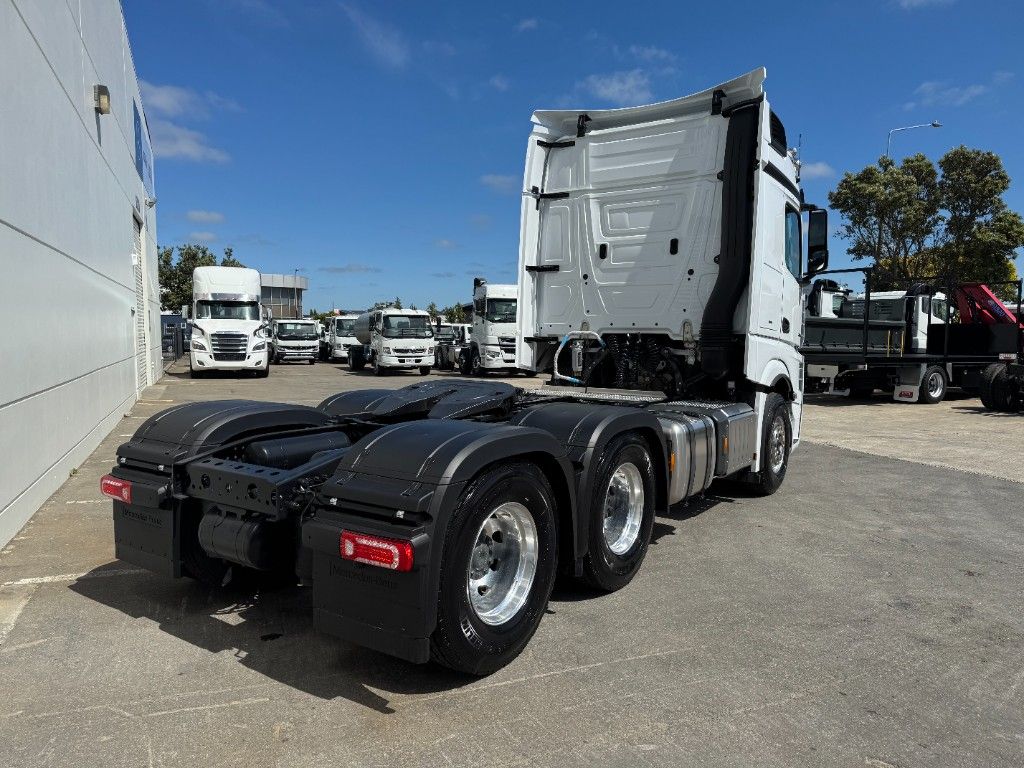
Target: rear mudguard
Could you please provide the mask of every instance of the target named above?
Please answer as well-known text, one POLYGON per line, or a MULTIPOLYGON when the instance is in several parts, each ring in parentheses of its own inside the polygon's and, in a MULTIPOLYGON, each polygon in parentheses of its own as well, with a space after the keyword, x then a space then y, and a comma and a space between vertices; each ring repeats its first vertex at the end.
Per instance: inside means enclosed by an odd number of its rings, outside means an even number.
POLYGON ((488 466, 520 457, 537 462, 544 470, 558 498, 561 520, 573 519, 576 505, 573 472, 562 445, 549 433, 534 428, 468 421, 427 419, 388 426, 355 442, 331 478, 318 491, 315 516, 303 523, 302 542, 313 551, 313 590, 317 625, 327 632, 419 663, 429 659, 429 637, 435 627, 445 531, 467 483, 488 466), (340 532, 345 529, 411 541, 414 548, 414 567, 410 573, 397 573, 340 559, 340 532))
POLYGON ((117 453, 122 462, 144 467, 170 466, 203 451, 246 436, 297 428, 326 426, 331 420, 328 414, 313 407, 242 400, 227 400, 183 404, 166 410, 147 419, 138 429, 130 440, 120 446, 117 453))

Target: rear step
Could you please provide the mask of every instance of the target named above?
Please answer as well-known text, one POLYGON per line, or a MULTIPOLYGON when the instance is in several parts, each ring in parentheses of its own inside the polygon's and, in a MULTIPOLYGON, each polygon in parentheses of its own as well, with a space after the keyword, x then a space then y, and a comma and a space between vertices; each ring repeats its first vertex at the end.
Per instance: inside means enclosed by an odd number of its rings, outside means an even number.
POLYGON ((555 397, 570 397, 578 400, 600 402, 621 402, 643 404, 665 402, 667 398, 664 393, 651 391, 597 388, 588 388, 568 387, 549 385, 544 385, 532 391, 537 394, 555 397))

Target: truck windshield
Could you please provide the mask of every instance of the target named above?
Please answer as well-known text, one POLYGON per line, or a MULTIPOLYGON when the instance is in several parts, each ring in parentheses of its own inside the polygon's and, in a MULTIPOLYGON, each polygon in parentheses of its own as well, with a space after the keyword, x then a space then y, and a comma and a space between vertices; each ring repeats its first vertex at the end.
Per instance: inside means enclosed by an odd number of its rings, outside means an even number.
POLYGON ((314 324, 298 323, 278 322, 276 325, 276 334, 279 339, 286 340, 317 339, 318 335, 314 324))
POLYGON ((354 335, 354 319, 336 319, 334 328, 336 335, 350 336, 354 335))
POLYGON ((196 319, 205 319, 246 320, 260 320, 260 308, 257 302, 211 301, 197 301, 196 306, 196 319))
POLYGON ((409 337, 414 338, 432 338, 432 333, 429 322, 429 317, 424 316, 385 315, 383 319, 383 336, 391 338, 409 337))
POLYGON ((511 323, 516 321, 517 299, 488 299, 486 303, 486 310, 485 317, 488 322, 503 323, 511 323))

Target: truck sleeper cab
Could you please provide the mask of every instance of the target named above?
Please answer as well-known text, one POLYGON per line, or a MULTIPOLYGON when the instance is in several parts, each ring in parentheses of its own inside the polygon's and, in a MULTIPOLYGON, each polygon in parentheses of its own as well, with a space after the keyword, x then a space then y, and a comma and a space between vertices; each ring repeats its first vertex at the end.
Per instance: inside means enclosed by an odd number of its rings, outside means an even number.
POLYGON ((269 374, 269 328, 263 316, 264 310, 260 303, 261 290, 260 275, 256 270, 244 268, 211 266, 196 268, 193 273, 193 302, 191 307, 183 307, 183 315, 189 316, 192 322, 192 331, 189 341, 190 373, 196 379, 210 371, 250 371, 263 378, 269 374))
MULTIPOLYGON (((237 568, 293 573, 311 589, 316 627, 340 637, 414 662, 433 661, 470 674, 485 675, 512 661, 529 642, 544 614, 556 573, 563 572, 607 593, 626 587, 644 562, 655 517, 725 477, 747 480, 758 494, 772 494, 782 485, 798 432, 801 395, 799 338, 800 203, 795 164, 773 130, 761 87, 763 70, 693 96, 651 107, 586 113, 537 113, 527 159, 528 198, 523 207, 517 348, 532 370, 548 369, 558 385, 527 391, 503 383, 446 378, 403 387, 340 393, 313 407, 242 401, 186 404, 150 418, 118 452, 117 464, 100 487, 113 501, 117 557, 168 576, 189 576, 219 585, 237 568), (569 221, 610 227, 611 247, 604 250, 569 221), (558 153, 576 169, 545 174, 540 150, 558 153), (604 145, 632 136, 634 153, 604 145), (667 180, 669 191, 637 182, 667 180), (600 195, 582 191, 576 184, 601 186, 600 195), (540 183, 546 177, 555 186, 550 195, 540 183), (690 270, 704 283, 689 286, 690 270)), ((349 362, 382 364, 397 353, 384 318, 410 314, 393 308, 360 315, 349 362)), ((816 211, 810 220, 808 271, 825 268, 827 224, 816 211)))

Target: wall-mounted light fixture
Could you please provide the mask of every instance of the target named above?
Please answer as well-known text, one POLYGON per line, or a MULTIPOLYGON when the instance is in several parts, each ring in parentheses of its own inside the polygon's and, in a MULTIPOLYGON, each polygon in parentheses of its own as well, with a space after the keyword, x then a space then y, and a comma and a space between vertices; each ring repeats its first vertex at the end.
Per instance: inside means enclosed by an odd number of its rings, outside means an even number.
POLYGON ((96 112, 103 115, 109 114, 111 110, 110 94, 108 86, 98 84, 94 86, 94 107, 96 112))

